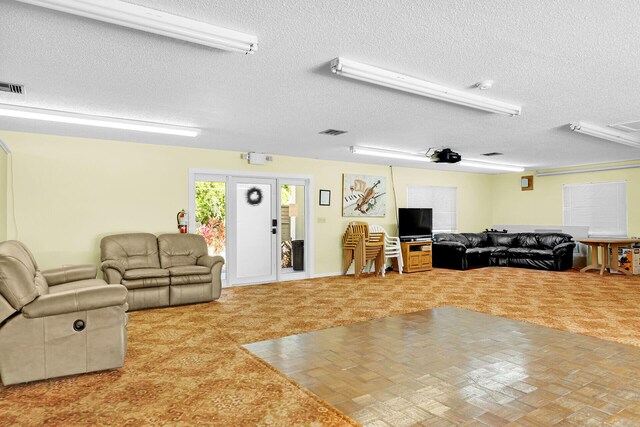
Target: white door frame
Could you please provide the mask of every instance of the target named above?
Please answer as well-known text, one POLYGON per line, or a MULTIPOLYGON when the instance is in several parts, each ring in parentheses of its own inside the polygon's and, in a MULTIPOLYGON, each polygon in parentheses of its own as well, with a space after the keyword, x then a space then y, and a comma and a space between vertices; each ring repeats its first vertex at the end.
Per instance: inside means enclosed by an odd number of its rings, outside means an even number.
MULTIPOLYGON (((305 180, 305 225, 304 262, 305 270, 301 273, 282 274, 281 269, 278 265, 276 282, 312 278, 314 274, 314 235, 313 231, 314 203, 313 179, 311 175, 270 172, 259 172, 235 170, 230 170, 199 168, 189 168, 188 184, 189 232, 195 232, 195 189, 196 175, 207 175, 216 176, 226 183, 226 192, 229 192, 230 176, 241 178, 259 178, 276 179, 277 187, 277 192, 276 204, 280 204, 280 181, 295 180, 305 180)), ((280 242, 281 218, 280 209, 276 209, 278 222, 277 241, 280 242)), ((281 245, 278 243, 276 258, 281 260, 281 245)), ((227 239, 226 253, 230 254, 229 239, 227 239)), ((257 284, 258 283, 246 283, 242 285, 257 284)))

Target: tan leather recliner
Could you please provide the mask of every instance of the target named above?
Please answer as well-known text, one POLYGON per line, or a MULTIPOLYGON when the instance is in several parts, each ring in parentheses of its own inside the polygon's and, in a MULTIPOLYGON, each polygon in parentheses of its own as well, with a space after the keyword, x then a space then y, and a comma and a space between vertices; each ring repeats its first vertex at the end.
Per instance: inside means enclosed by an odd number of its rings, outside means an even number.
POLYGON ((208 255, 206 243, 202 236, 191 234, 165 234, 158 237, 148 233, 129 233, 104 237, 101 242, 102 271, 108 283, 124 285, 129 291, 128 297, 129 309, 132 310, 212 301, 220 297, 221 290, 221 271, 224 264, 224 257, 208 255))
POLYGON ((0 242, 0 377, 4 385, 122 367, 126 351, 127 291, 124 286, 109 286, 102 280, 96 278, 96 267, 92 265, 71 266, 41 272, 29 250, 19 241, 0 242))

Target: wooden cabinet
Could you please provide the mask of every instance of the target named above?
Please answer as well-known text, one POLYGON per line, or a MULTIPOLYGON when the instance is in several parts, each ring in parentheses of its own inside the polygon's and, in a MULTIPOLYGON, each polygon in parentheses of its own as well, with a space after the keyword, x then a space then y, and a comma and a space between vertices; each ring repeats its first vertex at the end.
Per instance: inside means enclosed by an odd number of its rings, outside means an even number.
MULTIPOLYGON (((432 268, 432 245, 431 241, 423 241, 421 242, 401 242, 401 248, 404 267, 403 269, 403 273, 408 273, 431 270, 432 268)), ((397 270, 397 265, 395 265, 395 269, 397 270)))

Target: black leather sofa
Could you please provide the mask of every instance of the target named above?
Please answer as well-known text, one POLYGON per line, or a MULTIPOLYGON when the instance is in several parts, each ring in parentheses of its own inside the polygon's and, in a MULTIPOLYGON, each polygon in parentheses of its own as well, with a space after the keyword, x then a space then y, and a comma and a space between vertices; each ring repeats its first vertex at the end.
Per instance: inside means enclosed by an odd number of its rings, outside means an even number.
POLYGON ((464 270, 471 268, 490 266, 506 266, 531 268, 560 271, 570 269, 573 262, 573 251, 576 244, 572 240, 572 236, 561 233, 499 233, 483 232, 481 233, 448 233, 436 234, 433 239, 433 266, 437 268, 446 268, 464 270))

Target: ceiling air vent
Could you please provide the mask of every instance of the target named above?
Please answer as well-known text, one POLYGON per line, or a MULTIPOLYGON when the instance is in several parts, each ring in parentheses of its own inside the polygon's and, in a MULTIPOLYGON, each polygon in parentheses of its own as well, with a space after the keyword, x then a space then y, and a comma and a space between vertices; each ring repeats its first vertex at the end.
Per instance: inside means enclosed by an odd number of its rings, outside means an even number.
POLYGON ((503 153, 497 152, 491 152, 482 154, 483 156, 487 156, 489 157, 494 156, 498 156, 503 155, 503 153))
POLYGON ((0 82, 0 91, 14 93, 19 94, 23 94, 24 89, 24 85, 7 83, 3 82, 0 82))
POLYGON ((629 132, 636 132, 640 131, 640 121, 634 121, 630 122, 627 122, 609 125, 609 127, 629 132))
POLYGON ((335 136, 341 135, 347 133, 347 131, 332 129, 329 129, 319 132, 319 134, 334 136, 335 136))

